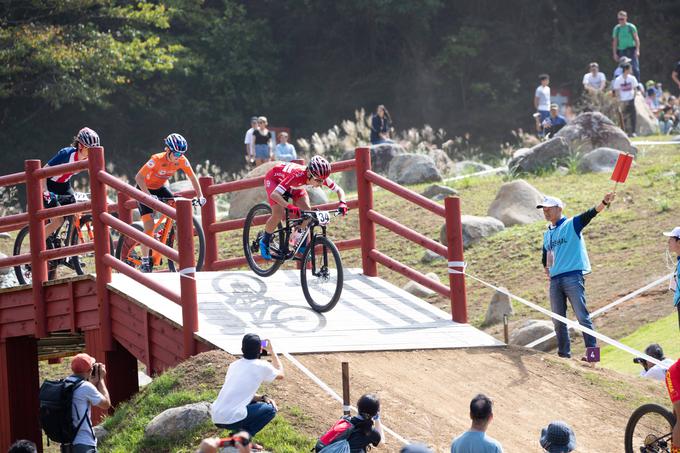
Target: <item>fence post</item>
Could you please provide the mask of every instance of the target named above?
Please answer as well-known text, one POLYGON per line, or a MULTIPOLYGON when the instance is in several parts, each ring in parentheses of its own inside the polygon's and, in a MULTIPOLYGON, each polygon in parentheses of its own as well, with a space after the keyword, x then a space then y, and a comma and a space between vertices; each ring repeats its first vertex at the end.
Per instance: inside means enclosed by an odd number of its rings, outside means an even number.
POLYGON ((47 336, 47 326, 46 307, 43 284, 48 278, 47 262, 40 258, 40 254, 46 249, 45 222, 37 219, 36 213, 43 208, 42 187, 39 179, 34 175, 35 171, 41 168, 41 160, 25 160, 27 202, 27 212, 29 216, 29 235, 31 255, 32 292, 35 312, 35 338, 41 338, 47 336))
POLYGON ((179 266, 183 329, 184 358, 188 358, 196 353, 194 338, 194 333, 198 331, 198 313, 195 271, 193 215, 191 200, 185 199, 178 199, 176 203, 177 215, 179 266))
POLYGON ((206 204, 201 209, 201 222, 205 237, 205 244, 206 248, 203 269, 207 271, 213 270, 213 264, 218 258, 218 253, 217 234, 211 231, 211 227, 216 221, 216 206, 215 195, 210 192, 210 187, 213 183, 213 178, 210 176, 201 176, 199 181, 203 195, 206 199, 206 204))
POLYGON ((371 160, 370 149, 367 147, 360 147, 355 149, 356 173, 357 191, 359 206, 359 222, 361 242, 362 262, 363 271, 364 275, 373 277, 377 276, 377 264, 369 255, 370 251, 376 248, 375 225, 368 217, 368 212, 373 209, 373 198, 372 185, 365 177, 365 173, 371 169, 371 160))
MULTIPOLYGON (((448 250, 449 269, 464 272, 464 261, 461 216, 460 197, 447 197, 445 200, 445 214, 448 250)), ((449 272, 450 294, 452 319, 456 322, 463 323, 467 323, 467 308, 465 282, 465 277, 463 273, 453 273, 449 272)))
POLYGON ((111 253, 109 239, 109 227, 101 221, 100 215, 108 211, 107 194, 107 185, 99 180, 99 171, 105 171, 104 147, 91 147, 89 153, 88 161, 90 181, 92 220, 94 232, 95 264, 97 296, 99 307, 99 325, 101 332, 102 347, 105 352, 114 350, 109 294, 107 286, 111 281, 111 268, 102 261, 104 256, 111 253))
POLYGON ((117 201, 118 219, 125 223, 129 225, 133 223, 132 210, 125 207, 125 203, 131 198, 128 195, 122 192, 117 192, 117 201))

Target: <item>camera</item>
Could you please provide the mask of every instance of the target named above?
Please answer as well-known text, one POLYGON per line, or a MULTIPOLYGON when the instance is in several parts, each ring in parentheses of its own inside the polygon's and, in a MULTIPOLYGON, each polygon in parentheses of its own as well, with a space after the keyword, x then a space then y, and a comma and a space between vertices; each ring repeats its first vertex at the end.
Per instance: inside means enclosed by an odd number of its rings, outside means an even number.
POLYGON ((101 364, 97 362, 93 364, 91 372, 91 377, 94 378, 99 377, 100 373, 100 368, 101 364))

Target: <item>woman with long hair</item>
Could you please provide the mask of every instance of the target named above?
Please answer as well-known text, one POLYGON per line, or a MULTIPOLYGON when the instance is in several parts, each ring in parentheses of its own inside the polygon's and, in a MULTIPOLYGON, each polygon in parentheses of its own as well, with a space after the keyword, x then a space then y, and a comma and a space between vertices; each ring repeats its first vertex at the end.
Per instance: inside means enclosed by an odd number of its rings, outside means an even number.
POLYGON ((370 136, 371 144, 392 143, 389 137, 389 132, 392 125, 392 120, 390 115, 384 105, 379 105, 376 110, 371 119, 371 132, 370 136))

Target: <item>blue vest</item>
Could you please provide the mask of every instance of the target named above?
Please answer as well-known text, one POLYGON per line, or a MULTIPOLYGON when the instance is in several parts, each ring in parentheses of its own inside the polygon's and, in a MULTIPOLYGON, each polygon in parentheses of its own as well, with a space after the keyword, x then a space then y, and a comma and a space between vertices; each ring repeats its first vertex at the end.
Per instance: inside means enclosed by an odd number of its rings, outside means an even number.
POLYGON ((674 306, 678 306, 678 305, 680 301, 680 285, 677 283, 680 279, 680 259, 679 257, 678 262, 678 263, 676 267, 676 273, 675 277, 676 283, 676 287, 674 297, 674 306))
POLYGON ((591 268, 587 253, 584 239, 576 233, 573 222, 573 218, 564 219, 554 227, 550 226, 544 234, 544 247, 548 253, 552 252, 554 259, 552 267, 550 269, 550 276, 553 277, 569 272, 580 271, 584 274, 591 273, 591 268))

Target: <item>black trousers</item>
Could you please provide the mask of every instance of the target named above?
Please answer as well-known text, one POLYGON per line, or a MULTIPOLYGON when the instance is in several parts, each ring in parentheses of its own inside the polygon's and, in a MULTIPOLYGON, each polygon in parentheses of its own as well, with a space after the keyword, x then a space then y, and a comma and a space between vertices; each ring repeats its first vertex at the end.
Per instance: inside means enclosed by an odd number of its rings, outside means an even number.
POLYGON ((621 106, 621 110, 623 118, 623 127, 625 131, 629 134, 635 133, 636 129, 636 116, 635 99, 628 101, 623 101, 621 106), (631 125, 629 130, 628 125, 631 125))

